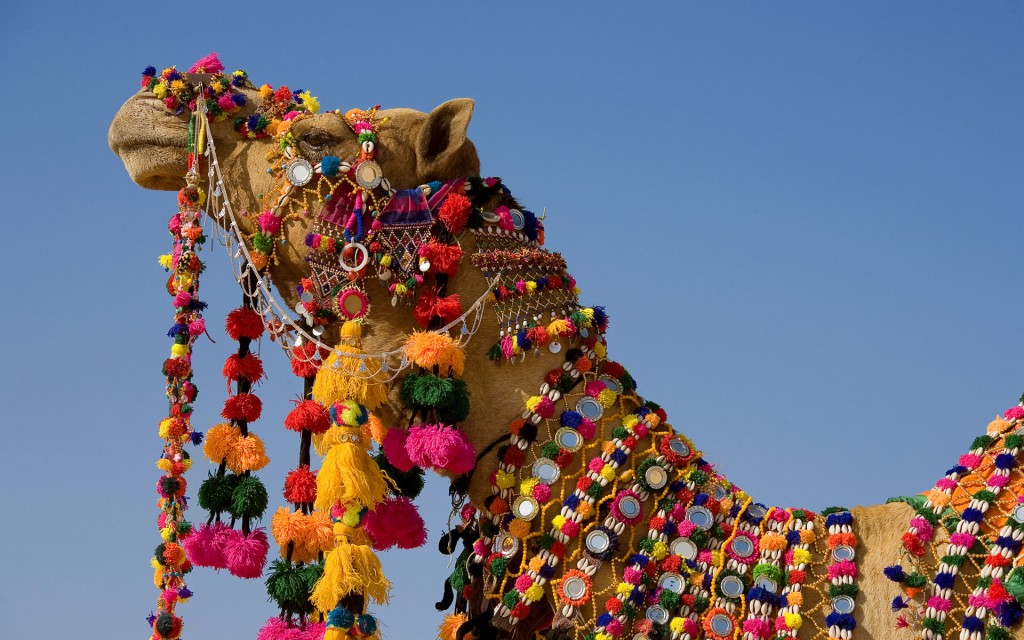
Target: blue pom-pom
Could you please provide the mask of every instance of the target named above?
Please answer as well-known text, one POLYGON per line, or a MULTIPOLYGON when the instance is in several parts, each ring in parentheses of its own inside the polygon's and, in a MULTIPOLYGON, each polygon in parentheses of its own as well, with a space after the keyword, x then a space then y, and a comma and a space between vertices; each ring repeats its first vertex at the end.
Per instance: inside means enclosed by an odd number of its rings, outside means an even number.
POLYGON ((1012 454, 1006 453, 1001 453, 995 457, 994 463, 997 468, 1002 469, 1009 469, 1013 467, 1015 463, 1015 458, 1012 454))
POLYGON ((248 131, 257 131, 259 123, 259 117, 255 114, 249 116, 246 121, 248 131))
POLYGON ((172 338, 179 334, 188 333, 188 325, 180 323, 175 323, 170 329, 167 333, 167 336, 172 338))
POLYGON ((635 586, 630 594, 629 600, 633 605, 638 606, 643 605, 645 598, 645 593, 640 590, 639 586, 635 586))
POLYGON ((610 613, 605 612, 598 617, 597 622, 597 626, 602 626, 600 627, 607 626, 611 622, 613 618, 610 613))
POLYGON ((534 280, 537 286, 537 291, 543 291, 547 286, 548 282, 547 278, 539 277, 534 280))
POLYGON ((174 70, 168 75, 167 81, 172 81, 182 78, 181 74, 178 71, 174 70))
POLYGON ((634 412, 634 414, 641 418, 645 417, 653 411, 648 407, 642 406, 637 408, 634 412))
POLYGON ((947 572, 940 572, 935 575, 934 584, 942 589, 952 589, 955 581, 955 575, 947 572))
POLYGON ((850 614, 841 614, 843 613, 832 612, 826 616, 826 627, 830 627, 835 626, 841 629, 852 630, 857 626, 854 617, 850 614))
POLYGON ((593 306, 594 316, 594 323, 600 327, 602 327, 606 324, 608 317, 605 310, 604 306, 593 306))
POLYGON ((649 560, 649 558, 642 554, 637 553, 630 556, 627 563, 630 564, 638 564, 641 568, 645 567, 649 560))
POLYGON ((550 564, 544 563, 541 568, 539 575, 545 579, 550 580, 554 577, 555 573, 555 567, 551 566, 550 564))
POLYGON ((579 503, 579 496, 573 493, 564 500, 563 504, 567 507, 574 510, 578 507, 579 503))
POLYGON ((901 596, 897 596, 892 600, 891 607, 892 612, 896 612, 906 608, 908 606, 901 596))
POLYGON ((231 80, 231 84, 235 87, 241 87, 244 83, 246 79, 245 75, 243 74, 241 75, 233 75, 231 80))
POLYGON ((883 573, 890 580, 896 582, 903 582, 906 577, 904 570, 901 565, 892 565, 884 568, 883 573))
POLYGON ((339 173, 341 161, 339 157, 328 155, 321 160, 321 174, 327 177, 335 177, 339 173))
POLYGON ((620 465, 624 463, 627 459, 627 455, 623 450, 617 449, 610 455, 610 459, 620 465))
POLYGON ((536 241, 538 236, 538 224, 536 215, 530 211, 524 210, 522 212, 524 220, 524 224, 523 233, 532 241, 536 241))
POLYGON ((332 627, 348 629, 355 623, 355 616, 343 606, 339 605, 328 613, 327 626, 332 627))
POLYGON ((1005 627, 1012 627, 1018 624, 1024 616, 1024 611, 1016 601, 1012 600, 999 604, 996 608, 995 612, 1000 624, 1005 627))
POLYGON ((701 506, 707 503, 710 497, 708 494, 701 493, 696 496, 693 501, 693 505, 701 506))
POLYGON ((245 94, 237 93, 232 95, 231 99, 235 105, 240 107, 245 105, 247 101, 245 94))
POLYGON ((156 76, 156 71, 155 67, 151 66, 147 66, 142 74, 143 76, 152 77, 156 76))
POLYGON ((702 589, 706 590, 710 590, 713 580, 713 572, 709 572, 704 573, 702 584, 702 589))
POLYGON ((377 629, 377 622, 371 615, 360 615, 358 619, 358 628, 362 635, 367 636, 374 634, 377 629))
POLYGON ((205 310, 208 306, 208 304, 199 300, 193 299, 189 305, 190 310, 197 311, 201 311, 205 310))
POLYGON ((959 475, 967 471, 967 468, 961 465, 955 465, 946 471, 945 475, 949 475, 955 473, 959 475))
POLYGON ((1021 542, 1016 540, 1009 536, 1000 536, 996 539, 995 544, 1006 548, 1013 552, 1018 551, 1021 545, 1021 542))
POLYGON ((962 624, 963 628, 972 632, 980 632, 984 630, 984 623, 976 616, 971 615, 969 616, 964 616, 962 624))
POLYGON ((576 429, 582 422, 582 415, 576 411, 570 410, 566 410, 561 413, 560 418, 560 425, 566 427, 576 429))
POLYGON ((146 620, 150 627, 154 624, 157 618, 156 615, 151 612, 147 617, 146 620))
POLYGON ((800 535, 799 531, 793 530, 787 532, 786 536, 787 544, 791 545, 800 544, 800 535))
POLYGON ((965 509, 961 516, 964 521, 972 523, 976 523, 981 522, 983 517, 983 513, 979 510, 971 507, 965 509))
POLYGON ((674 536, 678 530, 677 525, 673 522, 667 520, 663 528, 663 533, 670 537, 674 536))
POLYGON ((532 342, 527 336, 527 330, 521 330, 517 335, 518 346, 524 351, 528 351, 532 346, 532 342))
POLYGON ((181 598, 189 598, 193 596, 193 592, 186 587, 184 587, 179 590, 178 595, 181 598))
POLYGON ((830 527, 834 525, 847 525, 852 524, 852 514, 848 511, 843 511, 829 514, 826 521, 826 527, 830 527))
POLYGON ((687 485, 681 480, 674 480, 669 486, 670 493, 677 493, 683 489, 687 485))

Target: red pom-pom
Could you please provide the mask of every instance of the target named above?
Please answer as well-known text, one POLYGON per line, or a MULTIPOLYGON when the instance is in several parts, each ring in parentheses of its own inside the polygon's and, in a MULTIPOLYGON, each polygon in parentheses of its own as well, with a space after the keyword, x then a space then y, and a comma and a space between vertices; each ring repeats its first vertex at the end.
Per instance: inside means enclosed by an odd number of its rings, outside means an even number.
POLYGON ((294 347, 290 350, 291 360, 291 366, 293 374, 303 378, 315 376, 317 372, 322 364, 324 358, 328 355, 325 349, 321 349, 314 343, 305 341, 302 345, 294 347))
POLYGON ((316 498, 316 472, 309 469, 308 465, 302 465, 288 473, 285 480, 284 495, 285 500, 294 504, 312 504, 316 498))
POLYGON ((247 379, 251 382, 255 382, 261 379, 264 372, 262 363, 259 357, 250 353, 240 359, 237 354, 233 354, 226 359, 222 372, 223 375, 230 380, 238 380, 243 377, 247 379))
POLYGON ((177 358, 170 358, 164 361, 163 370, 166 376, 172 378, 186 378, 191 372, 191 367, 190 358, 186 357, 181 357, 177 358))
POLYGON ((441 205, 438 216, 441 221, 450 232, 455 234, 461 231, 466 225, 472 205, 470 201, 467 197, 460 193, 455 192, 450 194, 441 205))
POLYGON ((612 361, 607 361, 603 367, 602 372, 614 378, 620 377, 624 372, 624 367, 619 363, 612 361))
POLYGON ((255 394, 244 393, 228 397, 225 402, 221 415, 227 420, 244 420, 248 422, 253 422, 259 419, 262 409, 262 402, 255 394))
POLYGON ((297 403, 296 407, 286 416, 284 424, 287 429, 297 432, 304 430, 317 434, 327 431, 331 427, 330 417, 325 407, 313 400, 304 400, 297 403))
POLYGON ((396 546, 403 549, 409 549, 421 546, 425 543, 427 534, 423 520, 413 503, 407 497, 387 498, 365 516, 362 525, 372 541, 373 548, 380 551, 396 546))
POLYGON ((425 258, 430 262, 431 266, 430 270, 435 273, 445 273, 451 277, 455 276, 463 253, 461 248, 457 245, 451 245, 435 242, 430 242, 419 247, 419 256, 425 258))
POLYGON ((442 298, 429 291, 421 295, 413 311, 414 318, 421 327, 428 328, 431 319, 435 316, 440 317, 443 324, 447 324, 453 321, 462 314, 462 309, 458 294, 455 294, 442 298))
POLYGON ((244 337, 254 340, 259 338, 263 333, 264 329, 264 325, 262 317, 252 309, 245 307, 240 307, 230 312, 226 318, 225 327, 226 331, 231 338, 235 340, 244 337))

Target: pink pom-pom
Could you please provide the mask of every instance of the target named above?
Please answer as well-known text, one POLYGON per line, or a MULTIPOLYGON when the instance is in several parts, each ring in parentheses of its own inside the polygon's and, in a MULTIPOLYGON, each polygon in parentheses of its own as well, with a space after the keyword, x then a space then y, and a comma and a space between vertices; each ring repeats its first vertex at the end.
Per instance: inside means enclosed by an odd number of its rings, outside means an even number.
POLYGON ((162 597, 168 605, 173 605, 177 599, 178 593, 178 589, 167 589, 162 592, 162 597))
POLYGON ((987 479, 987 484, 991 487, 997 487, 1001 488, 1006 486, 1009 481, 1009 476, 1003 475, 994 474, 987 479))
POLYGON ((599 473, 604 468, 605 464, 604 460, 599 457, 594 457, 589 461, 588 468, 591 472, 595 473, 599 473))
POLYGON ((956 532, 950 535, 949 542, 951 545, 962 546, 969 548, 975 543, 975 536, 969 533, 963 532, 956 532))
POLYGON ((941 611, 949 611, 951 607, 951 603, 948 599, 937 596, 931 596, 926 605, 941 611))
POLYGON ((509 208, 503 205, 495 208, 495 212, 500 218, 498 225, 502 230, 511 231, 514 229, 514 223, 509 208))
POLYGON ((696 620, 689 618, 685 618, 684 625, 684 631, 692 637, 697 637, 699 628, 696 620))
POLYGON ((182 542, 188 560, 195 566, 222 569, 226 566, 223 554, 222 543, 225 536, 229 536, 231 531, 226 524, 218 522, 211 525, 203 525, 194 530, 192 534, 182 542))
POLYGON ((236 106, 234 103, 230 94, 224 93, 226 94, 221 95, 217 102, 218 106, 224 111, 230 112, 236 108, 236 106))
POLYGON ((181 229, 181 219, 179 214, 175 214, 168 220, 168 229, 171 234, 176 236, 180 235, 181 229))
POLYGON ((528 589, 533 585, 533 580, 528 574, 524 573, 517 578, 515 584, 516 589, 520 591, 520 592, 524 592, 528 589))
POLYGON ((1017 420, 1024 419, 1024 407, 1018 406, 1013 406, 1006 410, 1004 414, 1004 419, 1011 421, 1017 420))
POLYGON ((577 428, 577 430, 583 438, 588 440, 594 437, 596 426, 594 422, 587 418, 583 418, 580 424, 577 428))
POLYGON ((623 581, 632 584, 639 584, 643 574, 638 568, 630 566, 623 570, 623 581))
POLYGON ((307 624, 304 634, 297 640, 323 640, 326 629, 326 622, 319 622, 317 623, 307 623, 307 624))
POLYGON ((249 536, 244 536, 241 532, 232 530, 234 534, 225 541, 223 551, 226 562, 226 567, 231 574, 241 578, 261 578, 269 547, 265 529, 259 528, 250 532, 249 536))
POLYGON ((187 292, 183 291, 179 291, 174 298, 173 305, 180 308, 188 306, 192 299, 192 295, 187 292))
POLYGON ((258 217, 258 221, 264 233, 271 236, 275 235, 280 231, 281 225, 281 218, 277 217, 270 211, 265 211, 258 217))
POLYGON ((415 465, 406 450, 406 442, 408 435, 406 431, 402 429, 395 428, 388 431, 383 442, 383 448, 387 459, 394 467, 403 472, 409 472, 415 465))
POLYGON ((437 424, 410 427, 405 445, 409 458, 415 465, 446 471, 456 475, 468 472, 475 466, 475 449, 466 434, 448 425, 437 424))
POLYGON ((368 512, 363 521, 362 526, 372 540, 374 550, 385 550, 395 546, 404 549, 416 548, 425 544, 427 535, 423 520, 413 503, 406 496, 387 499, 368 512))
POLYGON ((548 501, 551 497, 551 490, 550 486, 542 483, 537 483, 533 489, 533 496, 538 502, 543 503, 548 501))
POLYGON ((982 458, 980 454, 966 453, 960 456, 959 461, 959 465, 966 467, 970 470, 974 470, 980 465, 982 458))
MULTIPOLYGON (((744 632, 749 633, 758 638, 767 638, 770 633, 770 628, 767 622, 764 620, 754 618, 745 620, 743 624, 743 628, 744 632)), ((688 623, 691 620, 687 619, 688 623)))
POLYGON ((948 477, 944 477, 939 479, 936 483, 936 487, 944 491, 954 490, 958 486, 957 482, 948 477))
POLYGON ((308 628, 304 629, 297 625, 293 626, 287 621, 275 617, 268 620, 257 636, 257 640, 306 640, 308 628))
POLYGON ((612 635, 616 637, 622 634, 623 628, 623 624, 617 619, 612 619, 605 627, 608 632, 612 635))
POLYGON ((206 330, 205 324, 205 320, 201 318, 189 323, 189 335, 195 336, 202 335, 206 330))
POLYGON ((595 398, 608 387, 603 381, 595 380, 587 383, 585 387, 585 394, 591 397, 595 398))
POLYGON ((188 73, 201 73, 218 74, 224 71, 224 67, 220 60, 217 53, 212 52, 197 60, 190 68, 188 73))

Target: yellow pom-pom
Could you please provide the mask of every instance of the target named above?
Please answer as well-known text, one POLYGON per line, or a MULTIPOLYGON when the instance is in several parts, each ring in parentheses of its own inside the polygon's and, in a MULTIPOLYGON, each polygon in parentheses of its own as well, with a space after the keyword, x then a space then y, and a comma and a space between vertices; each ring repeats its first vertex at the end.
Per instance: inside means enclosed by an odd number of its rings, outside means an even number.
POLYGON ((663 541, 659 541, 654 544, 652 550, 651 555, 656 559, 660 561, 665 558, 668 554, 669 549, 667 544, 663 541))
POLYGON ((567 336, 570 331, 571 326, 569 322, 563 319, 554 319, 547 327, 548 334, 554 336, 567 336))
POLYGON ((617 585, 616 589, 616 593, 627 596, 631 593, 633 589, 633 584, 622 582, 617 585))
POLYGON ((532 602, 539 601, 544 595, 544 591, 542 586, 534 584, 525 591, 524 595, 526 599, 532 602))
POLYGON ((670 630, 674 633, 682 633, 685 628, 685 618, 679 617, 673 617, 670 622, 670 630))
POLYGON ((809 551, 805 549, 793 549, 793 563, 797 565, 801 564, 805 564, 809 563, 811 559, 811 555, 809 551))
POLYGON ((320 106, 319 101, 306 90, 299 95, 302 100, 302 105, 306 107, 307 111, 312 114, 316 114, 319 110, 320 106))
POLYGON ((165 269, 170 269, 172 265, 172 254, 163 254, 158 257, 158 263, 165 269))
POLYGON ((169 527, 163 527, 160 531, 161 538, 165 541, 169 541, 174 533, 174 531, 169 527))
POLYGON ((531 411, 535 411, 535 410, 545 397, 546 396, 531 396, 526 403, 526 407, 531 411))
POLYGON ((533 280, 525 282, 525 289, 528 294, 532 294, 536 292, 537 288, 537 283, 533 280))
POLYGON ((560 514, 555 516, 552 520, 552 526, 560 531, 562 527, 566 521, 566 517, 560 514))
POLYGON ((601 477, 609 482, 615 479, 615 472, 613 468, 609 465, 605 465, 602 469, 600 473, 601 477))
MULTIPOLYGON (((325 457, 320 471, 317 476, 317 492, 315 506, 317 510, 329 510, 332 505, 339 502, 343 504, 356 503, 371 509, 383 500, 388 488, 383 474, 374 459, 370 457, 365 448, 349 441, 332 446, 325 457)), ((357 509, 349 509, 345 514, 356 513, 357 509)))
POLYGON ((263 84, 259 89, 260 96, 263 98, 266 98, 273 95, 274 92, 272 87, 268 84, 263 84))
POLYGON ((594 345, 593 350, 595 354, 598 358, 604 358, 607 354, 607 347, 603 343, 599 342, 594 345))
POLYGON ((802 616, 798 613, 792 613, 786 612, 784 616, 786 624, 790 629, 794 630, 798 630, 802 625, 802 616))
POLYGON ((157 465, 158 469, 166 473, 169 473, 171 469, 171 460, 164 458, 160 458, 162 459, 157 460, 156 467, 157 465))
POLYGON ((621 422, 623 427, 632 430, 636 425, 639 421, 638 417, 634 414, 630 414, 623 417, 621 422))
POLYGON ((162 100, 166 98, 168 94, 168 87, 162 82, 158 82, 153 87, 152 91, 156 97, 162 100))
POLYGON ((515 482, 515 477, 509 472, 502 470, 498 470, 496 476, 496 483, 499 489, 507 489, 512 487, 515 482))
POLYGON ((174 344, 171 348, 171 356, 175 358, 179 358, 184 356, 188 354, 189 350, 189 345, 185 344, 174 344))
POLYGON ((393 256, 391 254, 387 254, 382 256, 379 261, 382 266, 388 267, 392 264, 393 260, 393 256))
POLYGON ((618 395, 613 391, 609 389, 605 389, 598 393, 597 399, 605 408, 609 408, 615 404, 618 395))
POLYGON ((538 484, 539 480, 534 477, 530 477, 520 483, 520 494, 525 495, 532 495, 534 487, 538 484))
POLYGON ((724 558, 723 552, 720 550, 713 550, 712 553, 712 564, 717 567, 722 565, 724 558))

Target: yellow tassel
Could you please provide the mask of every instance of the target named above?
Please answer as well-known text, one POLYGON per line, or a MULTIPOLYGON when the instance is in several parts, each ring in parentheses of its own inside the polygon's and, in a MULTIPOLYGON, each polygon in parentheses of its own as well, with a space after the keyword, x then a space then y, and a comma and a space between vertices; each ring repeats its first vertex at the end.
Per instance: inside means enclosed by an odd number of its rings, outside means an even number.
POLYGON ((467 614, 463 613, 458 613, 454 614, 446 614, 438 630, 438 640, 457 640, 457 630, 469 619, 467 614))
POLYGON ((336 547, 327 554, 324 564, 324 573, 314 588, 310 601, 318 610, 326 613, 335 607, 339 600, 350 593, 357 592, 381 605, 387 604, 389 599, 390 582, 385 577, 379 560, 370 547, 349 543, 345 536, 340 536, 336 547))
POLYGON ((330 406, 335 402, 346 400, 354 400, 372 410, 382 405, 387 399, 387 384, 381 379, 380 362, 377 358, 362 357, 361 344, 361 324, 351 321, 343 323, 340 343, 330 355, 317 373, 313 389, 313 398, 325 406, 330 406))
MULTIPOLYGON (((327 511, 336 503, 358 503, 371 509, 383 500, 388 487, 383 474, 376 463, 363 446, 347 441, 335 445, 328 451, 317 477, 317 494, 315 504, 316 510, 327 511)), ((361 435, 357 428, 333 427, 330 431, 348 432, 357 436, 361 435)))
POLYGON ((448 335, 443 333, 425 332, 414 332, 408 339, 405 347, 406 353, 410 361, 425 369, 438 368, 438 376, 448 376, 461 377, 464 369, 465 355, 463 348, 448 335))
POLYGON ((330 627, 325 630, 324 640, 349 640, 349 636, 346 630, 335 627, 330 627))

